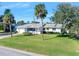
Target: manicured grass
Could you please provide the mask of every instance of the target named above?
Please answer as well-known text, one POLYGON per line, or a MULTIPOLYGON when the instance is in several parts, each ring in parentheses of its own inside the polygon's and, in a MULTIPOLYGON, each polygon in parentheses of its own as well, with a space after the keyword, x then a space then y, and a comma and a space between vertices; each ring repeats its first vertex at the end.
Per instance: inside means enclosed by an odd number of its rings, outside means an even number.
POLYGON ((45 40, 42 40, 42 39, 41 35, 26 36, 20 35, 19 35, 15 37, 2 39, 0 41, 0 45, 6 46, 19 49, 32 52, 41 54, 50 55, 54 56, 54 55, 58 56, 57 55, 61 56, 59 55, 64 56, 62 55, 66 56, 73 55, 71 56, 78 55, 79 55, 79 40, 74 40, 73 38, 65 37, 58 37, 58 34, 45 34, 44 36, 45 40))
POLYGON ((3 30, 0 30, 0 32, 3 32, 3 30))

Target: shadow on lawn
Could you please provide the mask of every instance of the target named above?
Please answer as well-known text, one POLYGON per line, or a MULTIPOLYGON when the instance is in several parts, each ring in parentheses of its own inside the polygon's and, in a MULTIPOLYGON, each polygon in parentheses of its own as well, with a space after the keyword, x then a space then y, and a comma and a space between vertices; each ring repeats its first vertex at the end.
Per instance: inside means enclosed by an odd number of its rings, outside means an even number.
POLYGON ((58 37, 62 38, 60 37, 65 38, 69 38, 75 40, 79 40, 79 36, 75 35, 60 35, 56 36, 58 37))
POLYGON ((47 38, 46 37, 48 36, 44 36, 44 40, 50 40, 58 38, 56 37, 58 36, 52 37, 54 36, 47 38))
POLYGON ((50 38, 45 38, 45 40, 48 40, 57 39, 60 40, 58 39, 64 40, 64 38, 68 38, 73 39, 75 38, 68 36, 70 35, 65 35, 57 34, 54 38, 53 36, 50 38))
POLYGON ((56 36, 58 37, 71 37, 68 35, 63 35, 59 34, 59 35, 56 36))
POLYGON ((44 40, 51 40, 56 38, 57 37, 54 37, 50 38, 44 38, 44 40))

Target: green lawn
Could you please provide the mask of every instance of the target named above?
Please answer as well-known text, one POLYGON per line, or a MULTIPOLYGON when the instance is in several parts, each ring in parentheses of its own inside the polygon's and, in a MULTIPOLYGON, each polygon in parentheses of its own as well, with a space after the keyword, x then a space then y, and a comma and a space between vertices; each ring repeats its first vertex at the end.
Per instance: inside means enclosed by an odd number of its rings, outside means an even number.
POLYGON ((3 32, 3 30, 0 30, 0 32, 3 32))
POLYGON ((74 55, 79 55, 79 40, 75 40, 71 38, 65 37, 58 37, 57 34, 45 34, 44 37, 46 40, 42 40, 42 39, 41 35, 26 36, 20 35, 19 35, 15 37, 2 39, 0 41, 0 45, 6 46, 19 49, 23 50, 37 53, 41 54, 50 55, 57 55, 55 56, 59 55, 63 55, 61 56, 65 55, 63 56, 74 55))

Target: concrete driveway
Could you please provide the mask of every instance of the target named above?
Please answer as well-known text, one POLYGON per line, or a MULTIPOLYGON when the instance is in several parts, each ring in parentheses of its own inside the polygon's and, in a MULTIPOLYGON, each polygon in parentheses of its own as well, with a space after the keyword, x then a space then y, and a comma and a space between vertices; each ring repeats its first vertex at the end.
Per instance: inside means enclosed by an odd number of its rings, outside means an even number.
POLYGON ((11 34, 6 32, 4 33, 5 32, 0 32, 0 36, 6 35, 10 35, 11 34))
MULTIPOLYGON (((10 33, 0 33, 0 39, 4 38, 11 37, 10 33)), ((12 34, 12 36, 15 36, 20 34, 18 33, 14 34, 16 33, 12 34)))
POLYGON ((42 55, 34 53, 24 51, 20 50, 7 47, 1 46, 0 47, 0 56, 42 56, 42 55))

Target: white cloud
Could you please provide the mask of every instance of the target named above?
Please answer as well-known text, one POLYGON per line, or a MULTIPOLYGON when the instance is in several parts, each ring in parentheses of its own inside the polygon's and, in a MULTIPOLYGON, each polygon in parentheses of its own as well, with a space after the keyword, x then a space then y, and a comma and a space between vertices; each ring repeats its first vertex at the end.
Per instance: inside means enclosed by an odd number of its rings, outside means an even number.
POLYGON ((21 7, 30 7, 30 4, 25 4, 21 5, 20 3, 21 7))
POLYGON ((2 5, 0 8, 4 9, 5 8, 25 8, 26 6, 26 8, 30 7, 30 4, 26 3, 16 3, 12 4, 2 5))

